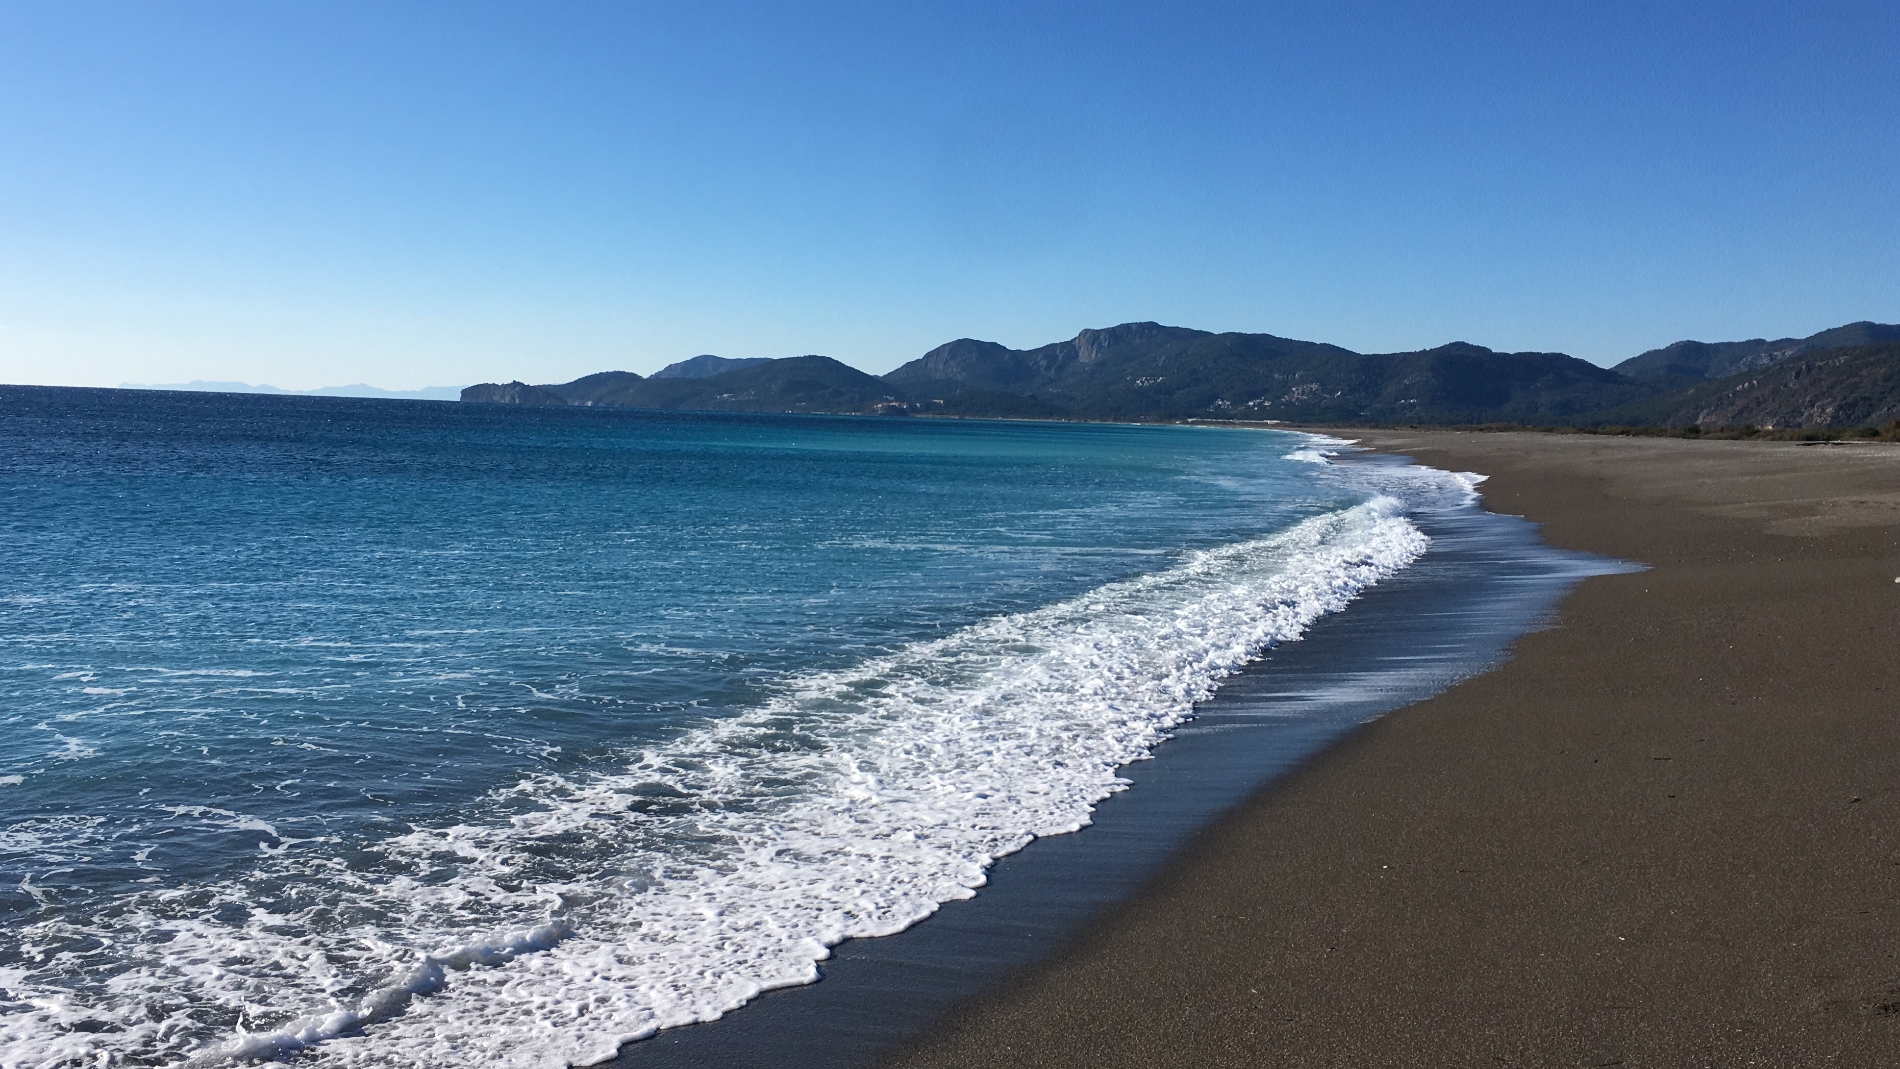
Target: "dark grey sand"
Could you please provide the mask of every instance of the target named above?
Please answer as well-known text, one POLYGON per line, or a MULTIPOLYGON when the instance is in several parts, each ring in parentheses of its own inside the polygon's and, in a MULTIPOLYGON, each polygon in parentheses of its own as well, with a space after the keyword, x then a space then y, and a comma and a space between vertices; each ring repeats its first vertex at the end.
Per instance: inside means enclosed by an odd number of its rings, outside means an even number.
MULTIPOLYGON (((1200 830, 1277 778, 1370 719, 1422 699, 1500 663, 1512 642, 1550 617, 1561 597, 1585 576, 1632 567, 1609 559, 1544 547, 1532 523, 1456 505, 1419 510, 1413 517, 1433 540, 1426 556, 1361 594, 1347 610, 1320 618, 1299 641, 1277 645, 1224 685, 1149 759, 1121 769, 1132 788, 1101 801, 1083 834, 1048 836, 997 862, 976 898, 947 903, 934 917, 895 936, 845 941, 822 964, 822 983, 769 992, 712 1024, 670 1030, 624 1047, 614 1069, 860 1069, 915 1039, 954 1006, 1059 950, 1156 877, 1200 830)), ((1351 462, 1375 467, 1396 460, 1360 455, 1351 462)))
POLYGON ((1092 926, 1064 952, 963 1008, 890 1063, 901 1066, 1900 1066, 1900 489, 1900 448, 1498 434, 1340 432, 1436 466, 1488 473, 1487 506, 1542 521, 1550 543, 1650 564, 1651 571, 1589 579, 1562 604, 1560 626, 1522 638, 1511 663, 1366 726, 1217 823, 1135 900, 1092 926))

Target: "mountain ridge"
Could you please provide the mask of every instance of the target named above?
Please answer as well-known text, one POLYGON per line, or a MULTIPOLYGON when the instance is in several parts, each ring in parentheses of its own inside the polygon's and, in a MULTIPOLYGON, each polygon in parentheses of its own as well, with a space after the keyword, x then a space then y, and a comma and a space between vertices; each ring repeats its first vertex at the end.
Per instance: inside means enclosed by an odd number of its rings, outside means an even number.
POLYGON ((653 373, 650 377, 655 379, 678 378, 702 378, 767 362, 770 358, 727 358, 709 354, 704 354, 670 364, 653 373))
POLYGON ((1613 370, 1637 378, 1674 376, 1700 380, 1715 379, 1772 365, 1802 353, 1900 340, 1900 326, 1861 321, 1818 332, 1803 339, 1785 338, 1772 341, 1757 338, 1745 341, 1709 343, 1687 340, 1645 352, 1613 366, 1613 370))
POLYGON ((879 377, 824 356, 737 361, 703 355, 677 364, 711 374, 642 377, 630 372, 607 372, 556 385, 484 384, 464 391, 463 400, 535 404, 558 403, 681 410, 813 412, 1140 421, 1228 419, 1317 424, 1521 424, 1593 426, 1644 417, 1713 419, 1744 412, 1747 422, 1773 427, 1794 419, 1849 419, 1884 411, 1885 360, 1900 363, 1900 347, 1878 344, 1884 338, 1900 341, 1900 327, 1862 321, 1799 339, 1721 343, 1679 342, 1606 368, 1556 352, 1501 352, 1464 341, 1404 353, 1363 354, 1335 345, 1263 334, 1221 333, 1140 321, 1081 331, 1070 339, 1022 350, 971 337, 949 341, 879 377), (1717 400, 1741 388, 1743 378, 1797 358, 1815 364, 1805 375, 1770 375, 1751 388, 1746 402, 1717 400), (1865 350, 1846 362, 1831 359, 1846 340, 1865 350))
POLYGON ((1805 352, 1767 366, 1700 383, 1681 393, 1665 395, 1605 416, 1609 422, 1662 426, 1861 427, 1882 425, 1900 418, 1900 341, 1883 344, 1852 346, 1805 352))

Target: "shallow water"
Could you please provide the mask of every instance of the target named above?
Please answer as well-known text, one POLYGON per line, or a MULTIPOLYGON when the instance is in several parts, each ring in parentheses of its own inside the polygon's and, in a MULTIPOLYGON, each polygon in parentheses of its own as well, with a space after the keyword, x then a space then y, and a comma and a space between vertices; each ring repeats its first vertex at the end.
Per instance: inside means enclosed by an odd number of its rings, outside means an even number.
MULTIPOLYGON (((930 920, 893 937, 845 942, 821 965, 824 983, 772 992, 713 1024, 664 1032, 623 1049, 614 1069, 765 1069, 792 1064, 807 1069, 858 1069, 919 1038, 960 1001, 1005 983, 1013 972, 1046 959, 1140 891, 1210 823, 1326 747, 1381 715, 1434 694, 1503 660, 1514 640, 1550 620, 1561 597, 1581 579, 1635 567, 1599 556, 1553 549, 1541 542, 1535 524, 1461 502, 1417 507, 1410 515, 1432 542, 1422 558, 1361 594, 1348 608, 1314 622, 1297 641, 1277 645, 1220 686, 1150 759, 1121 769, 1131 788, 1100 803, 1085 833, 1043 839, 993 865, 981 895, 947 905, 930 920)), ((1343 461, 1387 468, 1356 473, 1367 481, 1410 477, 1394 458, 1358 456, 1343 461)))
POLYGON ((839 940, 898 931, 983 883, 988 865, 1034 838, 1070 830, 1224 677, 1418 557, 1428 543, 1409 513, 1469 500, 1468 482, 1421 469, 1371 476, 1322 464, 1299 435, 1198 428, 693 415, 8 387, 0 390, 0 887, 0 1060, 9 1065, 214 1063, 251 1055, 350 1065, 558 1065, 607 1057, 625 1040, 722 1013, 773 987, 806 982, 839 940))

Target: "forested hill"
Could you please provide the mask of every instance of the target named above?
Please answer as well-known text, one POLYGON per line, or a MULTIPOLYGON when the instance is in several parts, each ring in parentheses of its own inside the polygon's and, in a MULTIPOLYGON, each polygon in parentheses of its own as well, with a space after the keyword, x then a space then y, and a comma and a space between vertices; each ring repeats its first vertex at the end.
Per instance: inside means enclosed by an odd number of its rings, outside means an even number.
POLYGON ((969 339, 948 343, 884 376, 927 410, 966 415, 1056 414, 1103 419, 1247 418, 1305 422, 1390 422, 1556 421, 1637 399, 1643 391, 1628 378, 1576 358, 1554 353, 1502 353, 1460 342, 1421 352, 1365 355, 1336 346, 1259 334, 1213 333, 1139 323, 1083 332, 1071 340, 1023 352, 969 339))
POLYGON ((1622 425, 1687 426, 1733 426, 1841 428, 1881 426, 1900 418, 1900 341, 1878 345, 1854 346, 1805 352, 1772 365, 1703 383, 1684 391, 1664 394, 1602 416, 1603 422, 1622 425))
POLYGON ((1900 326, 1861 321, 1824 331, 1802 339, 1784 338, 1772 341, 1760 339, 1738 342, 1716 342, 1682 341, 1644 353, 1616 365, 1613 370, 1640 379, 1675 377, 1690 381, 1717 379, 1773 365, 1795 356, 1820 351, 1900 341, 1900 326))
POLYGON ((827 357, 812 355, 784 359, 737 362, 744 366, 709 375, 640 376, 630 372, 602 372, 566 384, 535 386, 519 383, 473 385, 462 392, 463 401, 717 411, 864 413, 903 403, 897 391, 886 382, 827 357))
POLYGON ((1802 339, 1724 343, 1685 342, 1641 355, 1611 370, 1560 353, 1500 352, 1462 341, 1411 353, 1361 354, 1335 345, 1257 334, 1210 332, 1143 322, 1082 331, 1074 338, 1022 351, 974 338, 948 342, 878 378, 823 356, 738 361, 703 355, 644 378, 629 372, 604 372, 561 385, 486 384, 463 391, 464 401, 696 410, 860 413, 1127 420, 1233 419, 1342 424, 1461 424, 1501 422, 1584 426, 1618 422, 1749 422, 1767 426, 1810 425, 1790 421, 1853 422, 1887 410, 1876 397, 1900 347, 1866 342, 1900 338, 1900 327, 1860 322, 1802 339), (1726 368, 1742 368, 1742 377, 1714 375, 1726 368))

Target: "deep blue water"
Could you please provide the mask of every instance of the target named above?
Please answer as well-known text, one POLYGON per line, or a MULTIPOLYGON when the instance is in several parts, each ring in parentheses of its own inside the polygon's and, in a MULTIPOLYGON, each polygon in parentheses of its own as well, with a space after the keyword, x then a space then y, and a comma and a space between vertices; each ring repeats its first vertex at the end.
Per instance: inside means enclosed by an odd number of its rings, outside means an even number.
POLYGON ((1292 454, 1304 436, 1234 429, 656 413, 0 386, 0 932, 0 1063, 65 1066, 106 1056, 157 1063, 238 1051, 356 1064, 565 1064, 656 1026, 712 1016, 764 988, 798 980, 837 938, 898 929, 980 882, 984 865, 1033 836, 1074 827, 1115 776, 1236 664, 1417 554, 1393 495, 1462 492, 1448 483, 1374 487, 1292 454))

